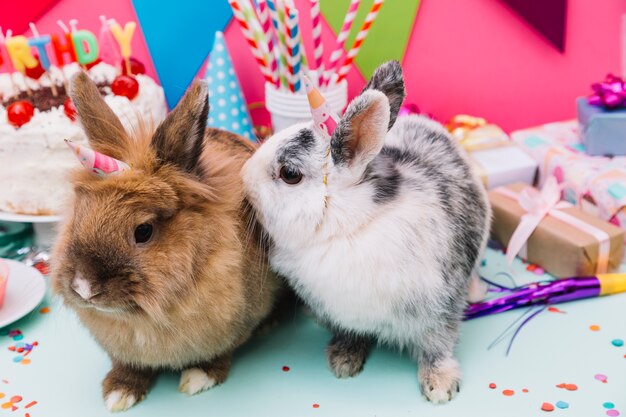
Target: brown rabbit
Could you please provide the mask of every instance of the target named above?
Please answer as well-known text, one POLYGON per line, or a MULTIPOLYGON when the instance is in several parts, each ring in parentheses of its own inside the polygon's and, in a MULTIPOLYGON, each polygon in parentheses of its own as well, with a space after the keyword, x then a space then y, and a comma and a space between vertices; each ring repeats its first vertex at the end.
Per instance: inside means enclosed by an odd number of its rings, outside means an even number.
POLYGON ((106 408, 112 411, 123 411, 144 398, 159 370, 182 370, 179 391, 192 395, 223 382, 228 374, 233 351, 250 337, 253 331, 270 312, 280 289, 279 280, 268 268, 260 232, 244 197, 239 172, 256 148, 244 139, 228 132, 206 128, 208 97, 206 83, 195 81, 178 105, 153 134, 129 135, 86 74, 80 72, 72 81, 70 94, 93 149, 127 163, 132 169, 115 176, 100 177, 81 168, 72 177, 75 193, 73 207, 62 227, 54 249, 53 288, 76 313, 111 358, 112 368, 102 383, 106 408))

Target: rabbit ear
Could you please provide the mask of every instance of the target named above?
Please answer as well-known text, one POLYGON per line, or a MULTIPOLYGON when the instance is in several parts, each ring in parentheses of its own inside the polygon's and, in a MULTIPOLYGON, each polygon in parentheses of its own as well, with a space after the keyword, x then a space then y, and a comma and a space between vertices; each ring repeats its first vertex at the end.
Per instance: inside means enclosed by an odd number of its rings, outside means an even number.
POLYGON ((195 81, 190 87, 178 104, 157 129, 152 139, 151 145, 155 150, 160 163, 168 163, 176 166, 186 172, 192 173, 196 171, 199 158, 202 152, 209 108, 207 83, 203 81, 195 81))
POLYGON ((372 89, 383 92, 388 97, 390 108, 390 118, 388 128, 391 129, 395 122, 399 111, 406 94, 401 64, 394 60, 381 65, 376 70, 362 92, 372 89))
POLYGON ((117 159, 125 159, 125 151, 129 138, 119 119, 106 103, 95 84, 86 73, 81 71, 74 76, 70 83, 69 94, 75 107, 91 147, 99 152, 117 159))
POLYGON ((390 108, 388 100, 384 94, 374 89, 363 93, 350 103, 338 125, 331 139, 331 151, 333 162, 337 165, 367 164, 380 152, 386 135, 390 116, 390 108))

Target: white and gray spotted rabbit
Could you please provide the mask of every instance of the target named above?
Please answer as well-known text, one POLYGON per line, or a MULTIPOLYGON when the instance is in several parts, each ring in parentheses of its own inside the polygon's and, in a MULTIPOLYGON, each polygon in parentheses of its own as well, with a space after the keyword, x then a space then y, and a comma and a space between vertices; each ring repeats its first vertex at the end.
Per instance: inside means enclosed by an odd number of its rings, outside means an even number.
POLYGON ((468 292, 476 276, 475 268, 488 238, 490 211, 485 191, 454 140, 438 123, 418 116, 396 118, 405 94, 401 65, 394 60, 379 67, 361 94, 351 102, 328 142, 312 123, 299 124, 278 133, 266 141, 242 169, 245 187, 259 219, 272 240, 271 265, 285 276, 296 291, 333 333, 327 352, 330 367, 337 377, 353 376, 361 372, 372 339, 406 350, 417 360, 420 389, 428 400, 437 403, 448 402, 459 391, 460 371, 454 352, 468 292))

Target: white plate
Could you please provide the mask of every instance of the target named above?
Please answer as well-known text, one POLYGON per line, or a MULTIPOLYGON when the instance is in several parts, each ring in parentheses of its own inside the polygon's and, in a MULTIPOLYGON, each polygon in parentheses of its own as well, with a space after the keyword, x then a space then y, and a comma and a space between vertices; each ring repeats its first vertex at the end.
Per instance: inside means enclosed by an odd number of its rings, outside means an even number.
POLYGON ((34 268, 25 265, 16 261, 3 259, 9 267, 9 274, 3 307, 0 310, 0 328, 4 327, 18 320, 28 314, 39 305, 45 295, 46 290, 46 286, 44 278, 42 274, 34 268))
POLYGON ((55 223, 60 221, 62 217, 59 215, 35 215, 19 214, 2 211, 0 211, 0 221, 18 222, 29 223, 55 223))

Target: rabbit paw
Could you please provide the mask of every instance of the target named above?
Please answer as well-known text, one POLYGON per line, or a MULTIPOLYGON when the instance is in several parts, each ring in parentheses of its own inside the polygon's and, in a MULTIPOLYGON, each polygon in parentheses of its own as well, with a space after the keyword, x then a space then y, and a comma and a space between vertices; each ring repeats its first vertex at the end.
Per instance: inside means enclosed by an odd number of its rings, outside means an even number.
POLYGON ((178 389, 179 391, 188 395, 193 395, 206 390, 216 385, 217 381, 209 376, 204 370, 197 368, 191 368, 185 370, 182 372, 178 389))
POLYGON ((460 389, 460 369, 457 361, 451 357, 434 365, 421 367, 418 373, 418 377, 422 393, 427 400, 435 404, 442 404, 448 402, 454 398, 460 389))
POLYGON ((136 403, 137 399, 134 394, 124 390, 120 389, 116 389, 108 393, 105 397, 105 406, 109 412, 115 412, 126 411, 136 403))
POLYGON ((344 334, 336 334, 328 345, 326 350, 328 362, 330 368, 337 378, 342 378, 353 377, 359 374, 362 370, 369 351, 370 341, 359 336, 344 334))

